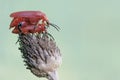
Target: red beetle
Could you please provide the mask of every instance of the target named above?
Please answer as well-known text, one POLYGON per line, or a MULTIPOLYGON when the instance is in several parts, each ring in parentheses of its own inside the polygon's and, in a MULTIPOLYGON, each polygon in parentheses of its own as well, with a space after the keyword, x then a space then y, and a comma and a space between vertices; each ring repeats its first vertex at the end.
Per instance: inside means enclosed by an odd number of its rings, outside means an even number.
POLYGON ((22 11, 18 12, 15 12, 10 15, 10 17, 13 17, 14 18, 11 23, 10 26, 10 28, 14 28, 12 32, 13 33, 17 34, 22 33, 26 34, 31 33, 40 33, 46 31, 46 26, 49 26, 50 25, 54 27, 58 30, 59 30, 59 27, 56 25, 49 22, 48 19, 44 13, 40 11, 22 11))
MULTIPOLYGON (((15 27, 12 32, 13 33, 17 34, 21 32, 21 33, 25 34, 32 33, 40 33, 44 31, 46 31, 45 25, 41 24, 38 24, 37 27, 35 25, 31 25, 23 26, 19 29, 18 27, 15 27)), ((20 23, 20 25, 21 25, 21 24, 20 23)))

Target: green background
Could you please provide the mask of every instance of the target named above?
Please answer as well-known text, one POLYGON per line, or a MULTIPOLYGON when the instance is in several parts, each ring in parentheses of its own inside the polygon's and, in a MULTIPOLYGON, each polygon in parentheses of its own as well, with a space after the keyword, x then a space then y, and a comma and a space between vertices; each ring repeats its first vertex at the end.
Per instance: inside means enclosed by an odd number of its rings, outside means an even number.
POLYGON ((53 28, 51 27, 49 31, 55 38, 57 44, 61 50, 62 55, 63 57, 63 61, 62 65, 59 69, 59 74, 60 80, 120 80, 120 0, 1 0, 0 3, 0 57, 0 80, 48 80, 43 78, 40 79, 35 76, 28 70, 26 70, 21 55, 20 51, 18 49, 19 45, 14 43, 17 41, 18 37, 19 36, 11 33, 12 30, 9 30, 9 25, 12 19, 12 18, 9 17, 10 13, 17 11, 30 10, 39 10, 45 13, 48 17, 50 21, 60 26, 62 31, 58 32, 53 28))

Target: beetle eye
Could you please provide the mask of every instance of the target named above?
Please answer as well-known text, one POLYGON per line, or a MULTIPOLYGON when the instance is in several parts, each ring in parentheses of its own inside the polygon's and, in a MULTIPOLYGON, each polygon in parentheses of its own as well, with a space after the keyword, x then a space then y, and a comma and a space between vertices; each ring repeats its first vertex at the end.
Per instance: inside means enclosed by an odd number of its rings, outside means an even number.
POLYGON ((21 32, 22 32, 21 28, 24 24, 24 22, 20 22, 20 24, 19 22, 17 26, 20 33, 21 32))
POLYGON ((18 23, 18 26, 21 27, 22 26, 22 22, 18 23))

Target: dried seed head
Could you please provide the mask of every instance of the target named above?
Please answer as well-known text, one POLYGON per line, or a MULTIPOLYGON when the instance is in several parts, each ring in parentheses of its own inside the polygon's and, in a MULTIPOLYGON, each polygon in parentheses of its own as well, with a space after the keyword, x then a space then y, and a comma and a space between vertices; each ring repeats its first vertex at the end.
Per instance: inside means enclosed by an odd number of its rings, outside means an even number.
POLYGON ((35 75, 39 77, 45 77, 49 79, 47 80, 58 80, 57 72, 57 68, 61 65, 62 61, 62 59, 61 55, 60 50, 56 45, 55 41, 51 39, 47 36, 41 36, 41 34, 36 34, 38 35, 33 34, 21 35, 20 33, 19 38, 19 42, 20 46, 19 48, 22 54, 23 59, 24 57, 24 62, 26 63, 27 69, 28 69, 35 75))

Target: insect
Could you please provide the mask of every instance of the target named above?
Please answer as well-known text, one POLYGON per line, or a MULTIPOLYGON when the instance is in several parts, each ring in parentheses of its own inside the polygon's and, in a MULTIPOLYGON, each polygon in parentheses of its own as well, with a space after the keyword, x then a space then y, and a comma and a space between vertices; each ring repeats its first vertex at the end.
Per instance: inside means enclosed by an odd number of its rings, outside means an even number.
POLYGON ((50 25, 57 29, 58 31, 60 28, 58 26, 52 23, 50 23, 46 15, 44 15, 46 14, 40 11, 21 11, 19 12, 15 12, 10 15, 10 17, 13 17, 14 18, 10 24, 10 28, 14 28, 12 32, 13 33, 17 34, 21 33, 25 34, 32 33, 40 33, 46 31, 47 27, 51 26, 50 25))
POLYGON ((38 24, 37 27, 35 25, 31 25, 23 26, 27 24, 21 23, 18 25, 18 27, 15 27, 12 32, 13 33, 17 34, 21 32, 21 33, 25 34, 32 33, 40 33, 44 31, 46 31, 45 25, 43 24, 38 24), (22 26, 23 27, 21 27, 21 26, 22 26), (19 26, 20 26, 20 27, 19 27, 19 26))

